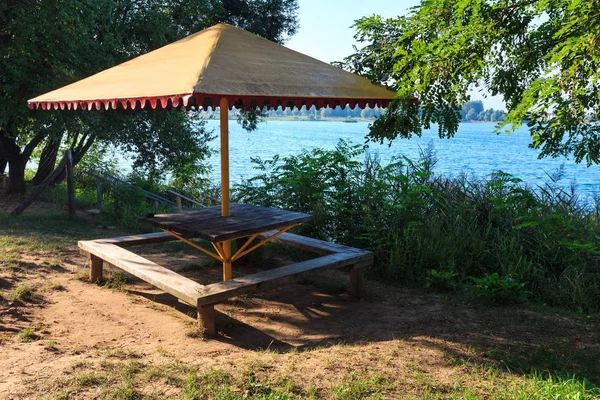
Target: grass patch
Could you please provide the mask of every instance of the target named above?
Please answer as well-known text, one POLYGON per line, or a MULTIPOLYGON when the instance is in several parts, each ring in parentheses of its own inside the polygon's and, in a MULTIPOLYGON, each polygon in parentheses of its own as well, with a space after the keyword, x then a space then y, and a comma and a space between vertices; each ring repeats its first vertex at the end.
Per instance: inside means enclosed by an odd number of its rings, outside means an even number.
POLYGON ((526 380, 523 385, 512 385, 506 391, 506 398, 547 399, 566 399, 589 400, 596 400, 600 399, 600 390, 585 380, 578 380, 573 378, 549 377, 544 377, 539 374, 534 374, 526 380))
POLYGON ((39 213, 23 214, 17 218, 12 217, 7 213, 0 213, 0 248, 8 249, 12 253, 50 253, 60 250, 69 250, 76 246, 77 241, 87 238, 92 239, 100 233, 95 230, 91 229, 87 220, 80 218, 69 219, 63 213, 45 212, 39 213))
POLYGON ((40 336, 36 333, 36 329, 32 327, 28 327, 21 330, 18 334, 20 341, 26 343, 36 341, 40 339, 40 336))
POLYGON ((103 376, 96 373, 83 373, 77 377, 77 382, 80 387, 88 387, 102 385, 108 380, 103 376))
POLYGON ((58 352, 59 350, 57 346, 56 345, 56 341, 52 340, 44 343, 44 349, 51 352, 58 352))
POLYGON ((559 376, 568 376, 588 380, 596 385, 600 385, 600 362, 591 362, 591 360, 600 360, 600 349, 593 347, 578 349, 569 346, 562 343, 555 342, 543 347, 539 346, 517 346, 502 348, 492 348, 487 352, 488 357, 506 366, 512 371, 519 373, 526 374, 533 370, 549 371, 559 376))
POLYGON ((34 300, 37 296, 35 289, 25 284, 16 288, 12 296, 13 301, 26 302, 30 302, 34 300))
POLYGON ((57 291, 65 291, 67 290, 65 286, 62 284, 57 282, 53 282, 50 287, 52 290, 57 291))
POLYGON ((119 347, 117 348, 110 349, 105 352, 105 356, 109 358, 117 359, 121 360, 134 359, 139 359, 143 357, 138 351, 134 350, 124 349, 119 347))
POLYGON ((62 266, 62 262, 58 259, 54 258, 50 258, 52 259, 46 260, 43 263, 43 264, 51 268, 59 268, 62 266))
POLYGON ((332 387, 332 393, 335 399, 344 400, 369 398, 374 399, 379 398, 383 399, 386 391, 392 387, 392 381, 379 373, 353 373, 344 379, 342 383, 332 387))
POLYGON ((187 330, 185 333, 186 336, 192 338, 197 338, 201 337, 200 333, 199 333, 198 329, 195 329, 194 328, 187 330))
POLYGON ((74 273, 73 278, 76 280, 83 281, 81 282, 89 281, 89 270, 85 269, 81 269, 74 273))
POLYGON ((110 289, 119 291, 124 290, 125 285, 128 279, 126 274, 122 272, 118 271, 109 271, 106 275, 104 280, 100 282, 105 287, 110 289))

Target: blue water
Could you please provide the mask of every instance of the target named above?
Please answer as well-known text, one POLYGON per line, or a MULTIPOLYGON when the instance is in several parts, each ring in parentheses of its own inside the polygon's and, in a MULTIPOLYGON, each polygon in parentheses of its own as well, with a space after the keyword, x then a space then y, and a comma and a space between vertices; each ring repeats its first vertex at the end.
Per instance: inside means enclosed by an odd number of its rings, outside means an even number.
MULTIPOLYGON (((456 176, 461 173, 483 177, 495 171, 500 170, 511 174, 532 186, 539 184, 564 164, 564 176, 560 184, 567 188, 574 182, 583 200, 600 193, 600 166, 596 165, 589 167, 564 158, 550 158, 538 159, 539 152, 528 147, 530 137, 526 126, 510 134, 494 134, 494 124, 480 123, 462 123, 455 137, 451 139, 440 139, 435 130, 425 131, 422 137, 414 137, 410 139, 396 139, 392 145, 369 143, 369 151, 374 154, 378 154, 382 161, 388 161, 394 156, 405 155, 414 160, 418 159, 420 150, 432 143, 438 160, 434 169, 435 173, 456 176)), ((257 173, 251 167, 250 157, 270 158, 277 154, 284 156, 297 154, 303 149, 323 148, 330 149, 335 147, 340 138, 356 144, 363 144, 368 128, 368 122, 347 123, 332 121, 270 121, 260 124, 257 131, 249 133, 243 130, 238 123, 230 121, 230 168, 231 182, 236 183, 257 173)), ((210 161, 213 166, 213 180, 219 181, 219 155, 214 155, 210 161)), ((218 131, 218 121, 208 120, 206 127, 218 131)), ((213 143, 212 147, 218 149, 219 144, 218 137, 213 143)))

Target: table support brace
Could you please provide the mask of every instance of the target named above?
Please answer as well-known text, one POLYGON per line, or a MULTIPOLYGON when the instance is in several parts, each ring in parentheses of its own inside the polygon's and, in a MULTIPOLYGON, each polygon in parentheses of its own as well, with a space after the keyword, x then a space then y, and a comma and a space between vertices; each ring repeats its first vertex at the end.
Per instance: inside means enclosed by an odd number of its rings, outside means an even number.
POLYGON ((215 253, 195 243, 172 231, 165 229, 162 230, 196 249, 220 261, 223 263, 223 281, 227 281, 232 279, 232 272, 231 267, 233 262, 246 255, 269 242, 298 225, 298 224, 282 227, 278 232, 272 235, 253 246, 248 248, 252 242, 258 237, 258 234, 254 234, 249 237, 242 247, 240 247, 232 257, 231 252, 231 242, 230 240, 214 243, 216 242, 211 242, 212 245, 216 252, 215 253))

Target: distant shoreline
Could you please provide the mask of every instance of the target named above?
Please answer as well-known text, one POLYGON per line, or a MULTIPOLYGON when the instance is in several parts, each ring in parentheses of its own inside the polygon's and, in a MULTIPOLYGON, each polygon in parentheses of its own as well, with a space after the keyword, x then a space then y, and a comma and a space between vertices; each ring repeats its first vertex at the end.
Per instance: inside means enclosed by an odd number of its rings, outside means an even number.
MULTIPOLYGON (((323 118, 313 119, 306 117, 295 117, 293 116, 289 117, 283 116, 281 117, 265 117, 264 120, 269 121, 290 121, 313 122, 317 122, 321 121, 328 122, 326 121, 339 122, 351 121, 362 122, 372 122, 376 120, 372 118, 343 118, 329 117, 323 118)), ((218 120, 218 117, 214 117, 212 118, 200 115, 199 118, 207 120, 218 120)), ((229 120, 237 120, 237 116, 233 116, 229 115, 229 120)))
MULTIPOLYGON (((306 117, 282 116, 280 117, 265 117, 264 120, 267 121, 288 121, 295 122, 293 121, 302 122, 344 122, 348 121, 365 122, 373 122, 376 120, 373 118, 343 118, 329 117, 323 118, 313 119, 306 117)), ((498 124, 500 121, 460 121, 460 123, 475 124, 498 124)), ((200 115, 199 118, 206 120, 213 120, 218 121, 219 117, 209 117, 200 115)), ((229 115, 229 120, 237 120, 237 116, 229 115)))

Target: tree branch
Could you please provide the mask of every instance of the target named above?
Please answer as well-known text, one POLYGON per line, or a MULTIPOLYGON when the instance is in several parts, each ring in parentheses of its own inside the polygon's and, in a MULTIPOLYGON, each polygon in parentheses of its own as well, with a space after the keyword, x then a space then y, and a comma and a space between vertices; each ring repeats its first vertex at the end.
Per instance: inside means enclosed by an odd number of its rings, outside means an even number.
POLYGON ((22 154, 24 159, 24 162, 27 163, 32 153, 39 144, 43 141, 46 136, 46 133, 42 128, 28 143, 23 150, 22 154))

